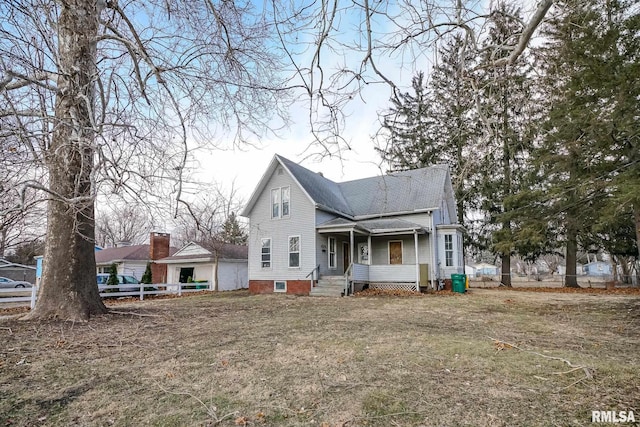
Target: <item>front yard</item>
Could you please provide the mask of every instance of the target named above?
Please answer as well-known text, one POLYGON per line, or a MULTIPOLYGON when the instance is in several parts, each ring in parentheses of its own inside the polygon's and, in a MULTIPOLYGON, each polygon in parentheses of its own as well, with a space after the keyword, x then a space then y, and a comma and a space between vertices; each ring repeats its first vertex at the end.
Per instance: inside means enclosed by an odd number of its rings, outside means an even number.
POLYGON ((569 294, 475 289, 466 295, 407 297, 314 298, 279 295, 249 296, 245 291, 114 305, 118 313, 94 319, 87 324, 55 323, 26 323, 5 317, 0 322, 0 426, 210 425, 293 426, 455 426, 582 426, 591 423, 592 411, 632 411, 640 422, 640 297, 636 295, 569 294))

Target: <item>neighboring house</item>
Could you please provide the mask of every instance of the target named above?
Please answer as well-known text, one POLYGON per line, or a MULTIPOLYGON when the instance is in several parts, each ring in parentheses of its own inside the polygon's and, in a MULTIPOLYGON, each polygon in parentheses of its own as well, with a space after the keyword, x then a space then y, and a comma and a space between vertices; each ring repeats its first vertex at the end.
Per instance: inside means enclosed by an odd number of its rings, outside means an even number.
POLYGON ((475 277, 488 276, 494 276, 500 274, 497 266, 485 262, 481 262, 474 265, 475 271, 475 277))
POLYGON ((339 287, 348 292, 354 286, 356 290, 364 286, 413 290, 429 285, 435 288, 437 281, 463 271, 462 227, 456 223, 456 207, 448 167, 442 165, 340 183, 336 183, 276 154, 242 213, 250 221, 249 242, 249 288, 251 293, 282 292, 300 294, 319 293, 319 288, 339 287))
POLYGON ((167 265, 167 283, 173 284, 178 283, 186 283, 190 281, 205 281, 213 283, 213 288, 221 291, 248 288, 247 246, 222 243, 210 245, 203 243, 191 242, 179 250, 172 256, 158 260, 157 263, 167 265), (217 284, 216 281, 216 262, 217 264, 217 284))
POLYGON ((464 267, 464 274, 468 276, 469 277, 476 277, 476 271, 475 267, 471 265, 465 264, 464 267))
POLYGON ((110 273, 110 268, 112 264, 116 264, 117 268, 117 274, 133 276, 140 281, 146 269, 147 263, 152 263, 152 267, 153 283, 167 283, 167 274, 166 265, 155 263, 156 260, 169 256, 175 253, 177 249, 169 246, 170 238, 169 234, 163 233, 151 233, 150 240, 150 244, 140 245, 128 245, 110 248, 104 248, 95 252, 97 273, 110 273))
POLYGON ((26 281, 35 284, 36 274, 36 266, 29 266, 21 264, 11 262, 5 259, 0 258, 0 276, 8 278, 17 281, 26 281))
POLYGON ((583 271, 585 275, 590 276, 610 276, 613 274, 611 264, 607 262, 601 261, 594 261, 583 265, 583 271))
MULTIPOLYGON (((577 263, 576 266, 576 274, 579 275, 584 275, 585 273, 583 264, 577 263)), ((560 275, 566 275, 566 266, 564 265, 559 265, 557 269, 557 273, 560 275)))

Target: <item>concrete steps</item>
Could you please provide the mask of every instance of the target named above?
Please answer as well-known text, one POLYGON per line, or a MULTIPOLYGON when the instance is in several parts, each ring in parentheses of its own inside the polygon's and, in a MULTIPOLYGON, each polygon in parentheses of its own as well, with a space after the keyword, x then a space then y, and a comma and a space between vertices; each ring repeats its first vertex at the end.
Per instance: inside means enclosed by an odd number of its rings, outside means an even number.
POLYGON ((311 289, 310 296, 321 296, 338 297, 342 296, 342 292, 344 291, 345 280, 344 276, 322 276, 315 286, 311 289))

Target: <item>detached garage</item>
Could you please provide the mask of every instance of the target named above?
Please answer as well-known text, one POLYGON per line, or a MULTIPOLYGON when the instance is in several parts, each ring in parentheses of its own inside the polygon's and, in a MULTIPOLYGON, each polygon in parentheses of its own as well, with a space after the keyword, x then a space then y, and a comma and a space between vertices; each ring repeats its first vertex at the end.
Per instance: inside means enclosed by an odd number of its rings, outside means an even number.
POLYGON ((157 264, 167 264, 167 283, 172 284, 207 281, 213 284, 212 288, 221 291, 248 288, 248 246, 214 242, 210 244, 191 242, 179 250, 172 256, 158 260, 157 264))

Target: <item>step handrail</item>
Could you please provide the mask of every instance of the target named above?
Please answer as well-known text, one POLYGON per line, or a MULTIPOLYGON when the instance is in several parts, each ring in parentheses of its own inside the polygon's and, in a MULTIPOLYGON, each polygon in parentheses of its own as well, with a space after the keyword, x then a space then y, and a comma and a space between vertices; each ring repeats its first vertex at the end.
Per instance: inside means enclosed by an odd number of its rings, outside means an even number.
POLYGON ((312 289, 314 286, 314 282, 319 279, 319 273, 320 265, 318 264, 310 273, 305 276, 305 278, 311 276, 310 280, 311 286, 312 289), (317 271, 318 272, 317 276, 313 274, 317 271))

